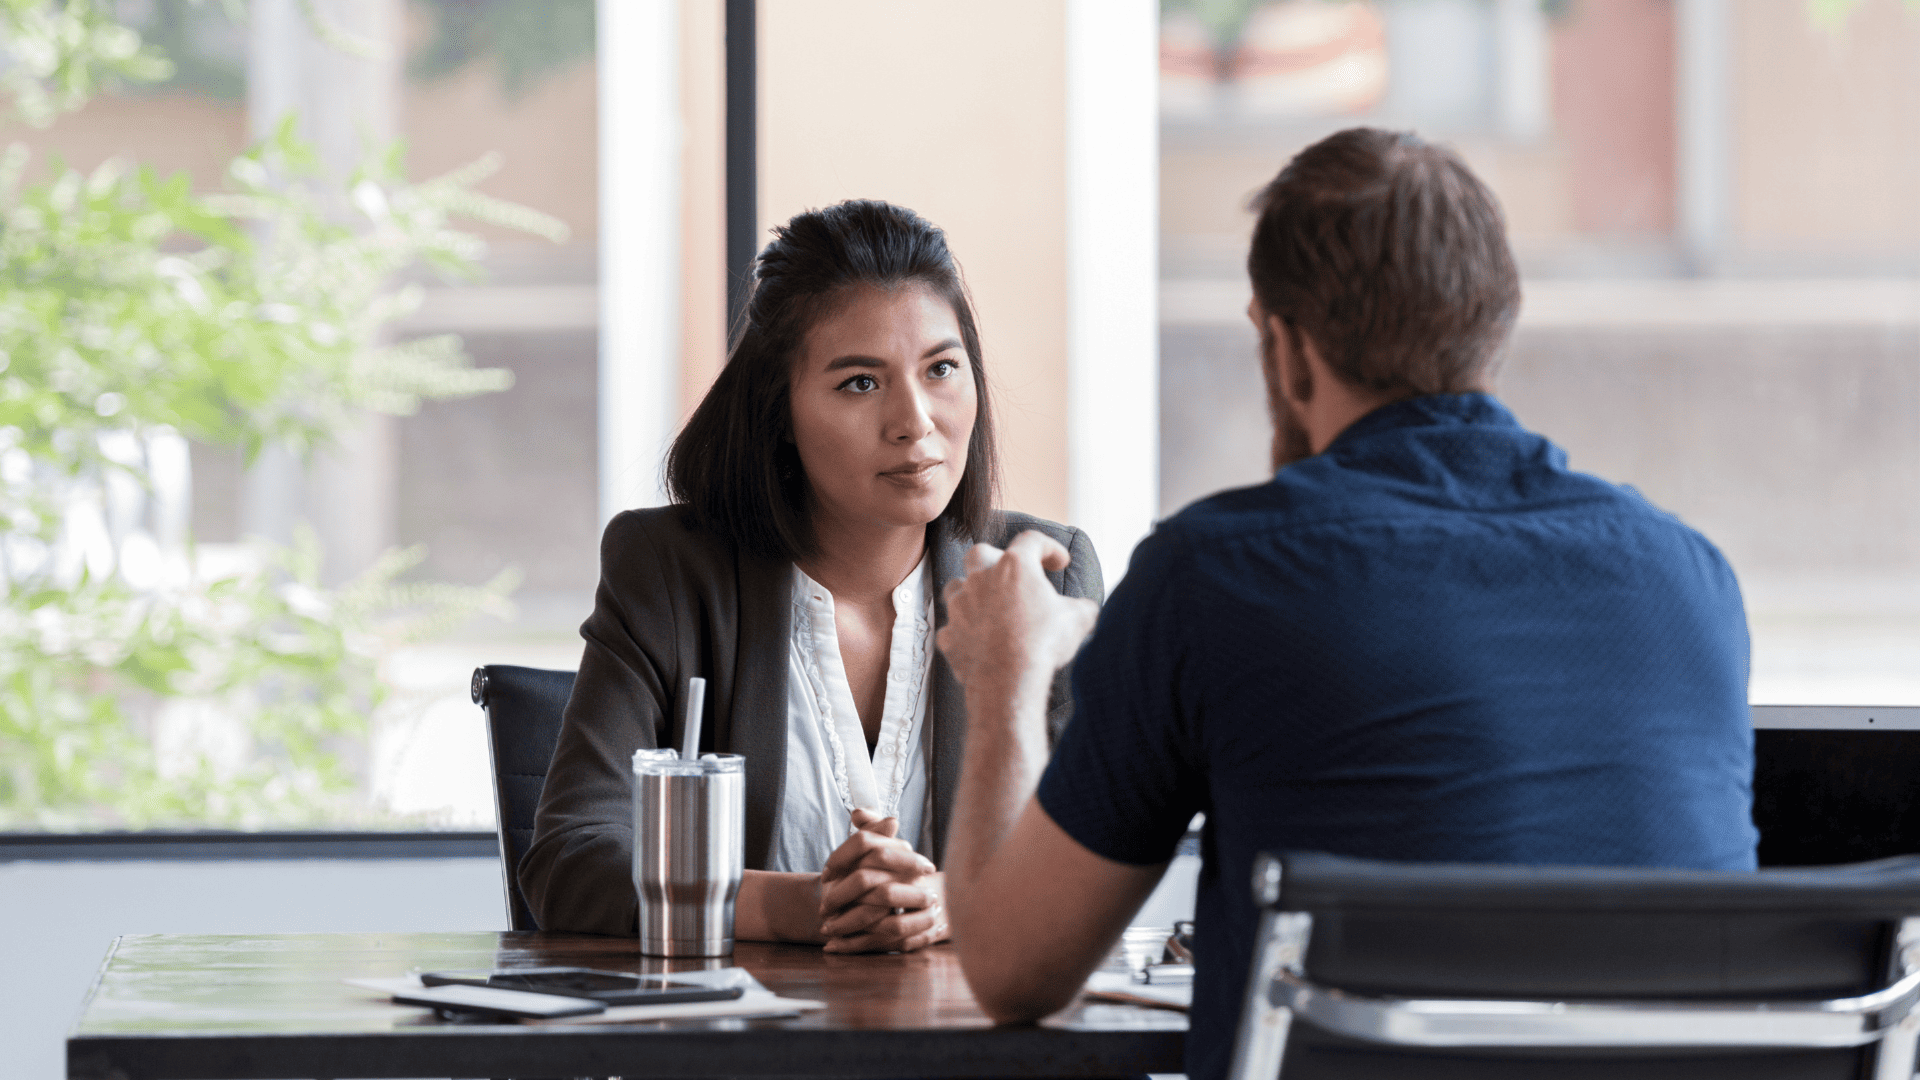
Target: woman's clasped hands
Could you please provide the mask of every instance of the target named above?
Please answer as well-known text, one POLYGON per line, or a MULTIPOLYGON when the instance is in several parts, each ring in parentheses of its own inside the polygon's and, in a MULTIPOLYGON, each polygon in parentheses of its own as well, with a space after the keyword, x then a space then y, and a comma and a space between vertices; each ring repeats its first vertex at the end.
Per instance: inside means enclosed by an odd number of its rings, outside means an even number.
POLYGON ((826 939, 824 951, 840 953, 914 951, 946 939, 949 927, 944 900, 944 875, 936 871, 934 864, 897 835, 898 821, 859 807, 852 811, 853 834, 833 852, 821 873, 821 933, 826 939))

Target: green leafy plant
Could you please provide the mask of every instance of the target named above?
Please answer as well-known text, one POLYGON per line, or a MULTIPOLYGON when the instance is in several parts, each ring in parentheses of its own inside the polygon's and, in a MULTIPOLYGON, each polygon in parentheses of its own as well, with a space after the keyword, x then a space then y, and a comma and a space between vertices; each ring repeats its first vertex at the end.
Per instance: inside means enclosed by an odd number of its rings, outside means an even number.
POLYGON ((149 47, 165 56, 173 68, 164 85, 169 92, 185 91, 219 100, 238 102, 246 97, 245 33, 246 5, 242 0, 142 0, 138 3, 114 0, 114 14, 136 30, 149 47))
MULTIPOLYGON (((408 56, 407 73, 417 82, 430 82, 453 75, 478 62, 490 61, 497 84, 507 100, 515 102, 550 77, 593 57, 595 42, 595 0, 411 0, 430 31, 408 56)), ((97 0, 112 5, 112 13, 136 29, 152 51, 164 55, 172 69, 165 86, 227 101, 240 101, 246 94, 243 36, 234 29, 245 21, 245 4, 237 0, 97 0)), ((328 20, 312 0, 304 0, 300 12, 315 36, 336 49, 359 56, 379 51, 379 44, 363 41, 328 20)))
MULTIPOLYGON (((322 587, 318 544, 308 532, 289 550, 262 544, 218 558, 192 544, 178 515, 187 440, 239 449, 249 460, 270 444, 310 453, 366 412, 409 414, 424 400, 504 390, 509 372, 473 369, 454 336, 388 343, 382 328, 420 303, 418 286, 395 286, 397 272, 420 262, 451 275, 472 275, 480 241, 453 226, 463 216, 561 239, 559 222, 474 190, 498 164, 493 158, 431 181, 407 182, 395 148, 338 182, 326 177, 291 123, 233 162, 223 191, 196 194, 186 178, 110 163, 84 175, 53 163, 44 182, 22 184, 28 155, 16 145, 0 161, 0 586, 0 826, 56 828, 369 821, 379 814, 358 792, 353 761, 363 752, 368 717, 385 695, 372 657, 396 642, 438 632, 480 611, 507 612, 512 572, 477 587, 403 581, 424 552, 393 550, 345 587, 322 587)), ((61 4, 0 0, 0 17, 34 32, 4 44, 54 52, 6 69, 21 117, 33 122, 77 105, 101 77, 150 77, 165 61, 113 31, 84 0, 61 4)))
MULTIPOLYGON (((1229 50, 1238 45, 1252 16, 1270 0, 1160 0, 1160 11, 1163 18, 1174 13, 1187 13, 1197 18, 1213 36, 1216 49, 1229 50)), ((1571 0, 1539 0, 1541 9, 1548 17, 1558 17, 1565 14, 1571 5, 1571 0)), ((1851 4, 1859 0, 1808 0, 1813 4, 1851 4)), ((1372 0, 1381 4, 1393 4, 1401 0, 1372 0)), ((1336 3, 1348 3, 1356 0, 1329 0, 1336 3)))
POLYGON ((434 34, 409 58, 409 75, 425 82, 452 75, 485 56, 494 59, 499 87, 509 101, 518 99, 549 75, 560 72, 593 55, 595 40, 595 6, 593 0, 548 0, 538 5, 512 0, 415 0, 415 6, 431 18, 434 34))
POLYGON ((371 824, 382 816, 361 796, 348 751, 367 734, 367 718, 386 696, 371 659, 380 646, 478 611, 502 609, 510 576, 478 588, 394 581, 419 559, 421 551, 393 552, 352 584, 329 592, 318 584, 320 551, 308 530, 293 549, 263 551, 257 564, 239 572, 197 576, 136 590, 118 575, 10 593, 0 632, 0 742, 11 747, 0 770, 1 821, 12 827, 72 829, 161 825, 371 824), (409 607, 430 626, 404 625, 409 607))
POLYGON ((12 98, 18 115, 33 126, 46 127, 59 113, 78 108, 105 82, 116 80, 151 81, 168 77, 173 67, 164 56, 144 45, 138 33, 117 21, 110 4, 91 0, 67 0, 63 4, 41 0, 0 0, 0 42, 4 42, 7 63, 0 73, 0 89, 12 98))
MULTIPOLYGON (((1840 33, 1863 0, 1805 0, 1809 18, 1816 26, 1833 33, 1840 33)), ((1909 11, 1920 9, 1920 3, 1915 0, 1904 0, 1909 11)))

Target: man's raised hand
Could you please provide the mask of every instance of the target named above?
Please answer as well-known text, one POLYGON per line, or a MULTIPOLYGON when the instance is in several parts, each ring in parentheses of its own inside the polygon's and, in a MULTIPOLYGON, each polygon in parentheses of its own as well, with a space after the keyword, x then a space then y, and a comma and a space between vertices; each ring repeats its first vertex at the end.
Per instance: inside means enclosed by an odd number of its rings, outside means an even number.
POLYGON ((1004 551, 985 544, 976 544, 966 555, 967 578, 945 586, 949 622, 938 634, 938 645, 961 684, 975 690, 996 683, 1008 689, 1045 684, 1058 669, 1068 663, 1093 626, 1099 607, 1091 600, 1060 596, 1044 574, 1065 569, 1071 560, 1068 550, 1042 533, 1029 531, 1017 535, 1004 551))

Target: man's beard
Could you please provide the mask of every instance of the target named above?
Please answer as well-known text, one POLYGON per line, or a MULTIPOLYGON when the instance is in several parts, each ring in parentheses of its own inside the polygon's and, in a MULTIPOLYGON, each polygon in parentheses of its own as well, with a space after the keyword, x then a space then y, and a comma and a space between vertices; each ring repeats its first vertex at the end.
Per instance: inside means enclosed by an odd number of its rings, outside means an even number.
MULTIPOLYGON (((1277 343, 1267 324, 1260 325, 1261 364, 1267 399, 1267 405, 1273 431, 1270 448, 1272 471, 1277 472, 1291 463, 1310 457, 1313 453, 1306 429, 1292 402, 1282 390, 1282 381, 1289 376, 1279 369, 1277 343)), ((1309 381, 1305 386, 1296 385, 1295 391, 1304 401, 1313 391, 1309 381)), ((1296 356, 1302 347, 1296 334, 1291 342, 1296 356)))
POLYGON ((1293 404, 1283 397, 1276 380, 1268 380, 1267 403, 1273 430, 1270 449, 1272 470, 1276 472, 1294 462, 1310 457, 1313 453, 1305 427, 1295 412, 1293 404))

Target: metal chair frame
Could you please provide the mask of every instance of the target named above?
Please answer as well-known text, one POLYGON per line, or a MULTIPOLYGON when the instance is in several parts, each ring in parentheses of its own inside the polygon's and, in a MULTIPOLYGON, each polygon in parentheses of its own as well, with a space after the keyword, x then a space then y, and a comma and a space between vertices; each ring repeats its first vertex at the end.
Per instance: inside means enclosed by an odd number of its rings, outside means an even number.
POLYGON ((1444 1048, 1548 1048, 1829 1049, 1875 1045, 1873 1080, 1913 1080, 1920 1033, 1920 916, 1902 919, 1896 941, 1896 978, 1886 987, 1862 996, 1824 1000, 1708 1001, 1516 1000, 1426 999, 1365 996, 1315 984, 1303 969, 1312 930, 1311 913, 1277 910, 1283 870, 1279 859, 1263 854, 1255 861, 1254 892, 1262 917, 1230 1074, 1231 1080, 1275 1080, 1279 1077, 1293 1020, 1300 1017, 1320 1029, 1365 1042, 1390 1046, 1444 1048))
POLYGON ((489 727, 488 749, 489 761, 489 774, 494 780, 492 787, 496 812, 496 832, 502 870, 502 896, 510 928, 519 930, 515 903, 516 891, 514 882, 515 862, 507 834, 507 808, 504 804, 499 784, 499 756, 492 730, 493 718, 488 704, 489 676, 485 665, 473 670, 469 687, 471 700, 482 709, 489 727))
POLYGON ((470 687, 471 697, 484 711, 488 728, 488 744, 501 858, 503 898, 512 930, 540 930, 515 881, 518 858, 522 853, 509 833, 530 828, 534 803, 509 797, 509 782, 544 777, 561 718, 561 705, 537 700, 554 687, 541 688, 538 684, 564 678, 571 682, 574 672, 526 668, 508 665, 491 665, 475 668, 470 687), (500 715, 503 692, 515 702, 507 715, 500 715))

